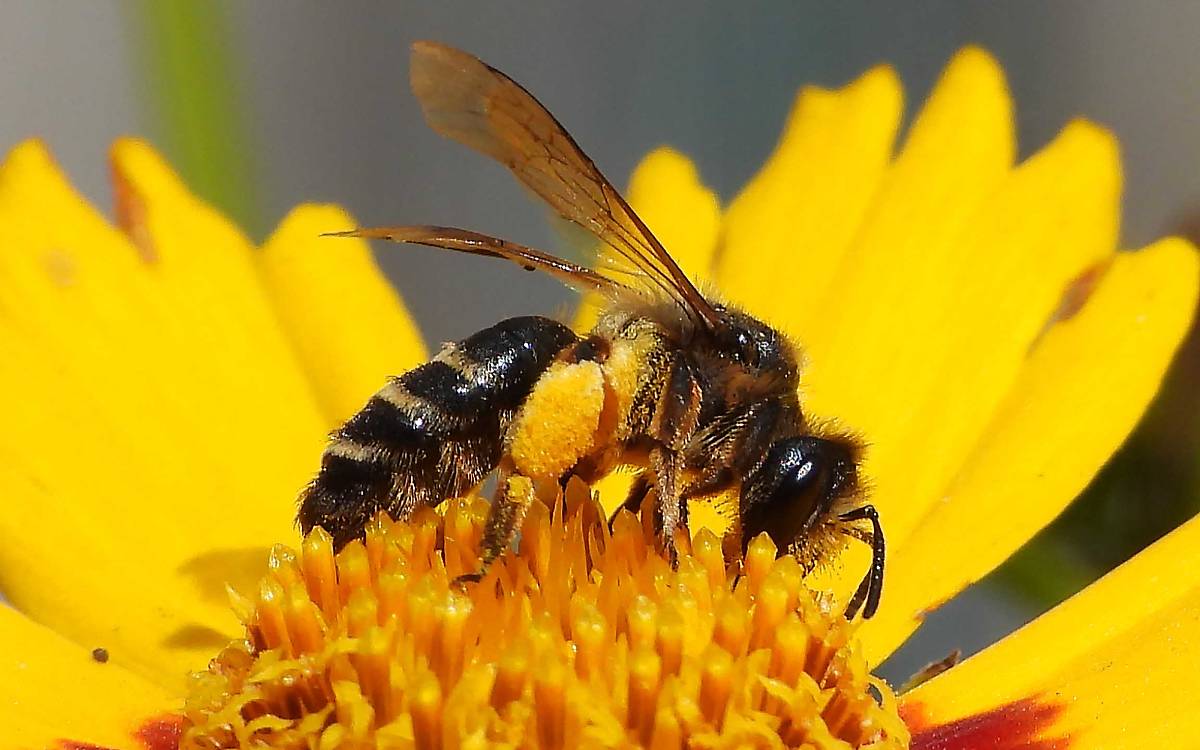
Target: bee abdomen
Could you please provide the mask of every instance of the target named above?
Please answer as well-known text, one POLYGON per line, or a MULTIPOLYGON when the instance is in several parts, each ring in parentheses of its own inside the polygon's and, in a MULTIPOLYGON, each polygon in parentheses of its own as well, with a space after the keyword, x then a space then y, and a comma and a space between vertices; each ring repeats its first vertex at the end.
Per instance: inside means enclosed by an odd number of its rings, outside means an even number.
POLYGON ((573 331, 559 323, 540 316, 508 319, 445 348, 431 361, 391 380, 334 434, 324 454, 320 471, 301 496, 298 520, 304 533, 319 525, 333 536, 336 548, 361 535, 366 522, 381 509, 394 518, 405 518, 422 505, 436 505, 446 498, 461 495, 482 481, 500 461, 504 432, 517 409, 560 350, 577 340, 573 331))

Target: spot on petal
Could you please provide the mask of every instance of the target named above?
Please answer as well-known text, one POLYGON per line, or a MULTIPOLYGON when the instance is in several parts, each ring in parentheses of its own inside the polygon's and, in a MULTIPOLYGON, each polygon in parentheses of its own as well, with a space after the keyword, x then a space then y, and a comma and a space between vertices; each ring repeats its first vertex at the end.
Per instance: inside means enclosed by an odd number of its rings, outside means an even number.
POLYGON ((149 720, 142 724, 135 733, 136 738, 146 750, 178 750, 183 731, 184 723, 183 717, 171 714, 167 714, 149 720))
MULTIPOLYGON (((178 750, 184 726, 184 720, 182 716, 171 714, 166 714, 145 721, 132 735, 144 750, 178 750)), ((58 739, 50 746, 55 750, 117 750, 114 748, 90 743, 64 739, 58 739)))
POLYGON ((927 709, 919 702, 901 702, 900 715, 912 733, 910 750, 969 750, 975 748, 988 748, 994 750, 1064 750, 1070 746, 1070 736, 1043 737, 1065 708, 1062 704, 1031 697, 1011 702, 983 712, 940 724, 932 724, 927 709))
POLYGON ((136 189, 133 183, 114 161, 110 167, 110 173, 114 196, 114 213, 117 226, 129 237, 137 250, 142 261, 149 265, 157 262, 159 257, 147 225, 147 210, 145 202, 136 189))

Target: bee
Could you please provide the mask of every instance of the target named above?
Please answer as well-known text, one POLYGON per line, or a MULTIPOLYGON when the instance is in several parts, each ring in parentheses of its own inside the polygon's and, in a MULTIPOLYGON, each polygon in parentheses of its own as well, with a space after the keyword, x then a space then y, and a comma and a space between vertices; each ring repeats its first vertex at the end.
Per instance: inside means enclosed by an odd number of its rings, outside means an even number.
POLYGON ((305 533, 318 526, 330 533, 337 548, 362 535, 367 521, 381 509, 398 519, 474 489, 495 472, 498 483, 481 542, 482 571, 511 545, 537 489, 576 475, 589 482, 621 467, 638 474, 623 507, 636 512, 652 496, 653 520, 667 556, 675 560, 674 532, 687 524, 687 500, 720 492, 737 493, 733 531, 742 553, 760 532, 811 568, 841 534, 867 543, 873 552, 871 565, 847 606, 846 617, 874 615, 882 592, 885 546, 877 511, 865 501, 859 466, 862 446, 855 437, 821 425, 804 414, 798 397, 799 349, 781 332, 746 313, 702 294, 624 199, 553 116, 519 84, 467 53, 425 40, 412 45, 411 85, 431 129, 497 160, 564 219, 600 240, 585 265, 469 230, 435 226, 392 226, 333 233, 422 245, 512 261, 526 269, 542 271, 605 302, 594 329, 584 336, 546 317, 513 317, 442 349, 431 361, 391 380, 331 436, 318 473, 301 495, 297 520, 305 533), (563 425, 562 384, 569 383, 577 425, 563 425))

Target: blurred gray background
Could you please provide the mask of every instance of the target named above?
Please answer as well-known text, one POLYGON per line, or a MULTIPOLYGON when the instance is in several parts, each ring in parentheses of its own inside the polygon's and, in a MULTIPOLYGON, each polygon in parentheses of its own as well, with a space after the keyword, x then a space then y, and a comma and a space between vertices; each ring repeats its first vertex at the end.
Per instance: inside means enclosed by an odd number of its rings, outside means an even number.
MULTIPOLYGON (((545 2, 154 2, 7 0, 0 4, 0 146, 34 135, 46 140, 81 190, 102 208, 111 205, 105 150, 118 134, 144 134, 166 152, 200 194, 216 202, 260 240, 291 206, 302 201, 336 201, 367 223, 449 223, 552 248, 556 239, 544 216, 501 168, 428 132, 406 87, 407 45, 416 38, 433 38, 464 47, 515 77, 547 104, 618 185, 647 150, 668 142, 690 155, 722 198, 732 197, 771 150, 797 88, 806 83, 837 87, 881 60, 893 63, 906 84, 909 114, 921 103, 946 59, 963 44, 980 43, 1001 59, 1015 97, 1022 154, 1040 147, 1070 118, 1081 114, 1112 128, 1122 141, 1126 174, 1124 244, 1132 247, 1192 223, 1200 198, 1200 66, 1196 43, 1200 4, 1183 2, 928 2, 918 5, 875 2, 545 2)), ((1195 511, 1195 402, 1188 402, 1187 419, 1162 406, 1080 506, 1002 572, 944 609, 884 670, 897 681, 956 646, 971 653, 1068 594, 1195 511)), ((507 315, 563 309, 572 297, 553 282, 491 263, 423 250, 394 251, 381 259, 431 342, 459 338, 507 315)), ((1195 367, 1175 376, 1174 393, 1192 393, 1195 367)))

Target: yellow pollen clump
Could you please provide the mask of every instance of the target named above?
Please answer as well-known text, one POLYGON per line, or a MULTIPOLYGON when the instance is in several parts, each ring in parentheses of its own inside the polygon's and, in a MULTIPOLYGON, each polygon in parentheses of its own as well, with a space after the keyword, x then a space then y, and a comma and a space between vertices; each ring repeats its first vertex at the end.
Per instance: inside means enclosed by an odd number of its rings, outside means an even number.
POLYGON ((853 640, 853 625, 803 586, 801 566, 791 557, 780 558, 765 536, 755 541, 737 573, 726 567, 719 540, 707 531, 679 541, 679 566, 672 570, 641 521, 622 513, 610 530, 599 504, 581 483, 573 483, 553 512, 536 502, 525 521, 519 551, 497 559, 481 582, 459 587, 453 579, 475 570, 487 504, 479 499, 451 500, 443 516, 426 509, 404 524, 381 517, 371 524, 364 538, 334 554, 328 534, 318 529, 305 539, 298 554, 280 545, 272 552, 269 572, 253 596, 234 595, 235 608, 246 628, 246 637, 229 645, 190 684, 182 748, 579 748, 906 747, 909 738, 888 685, 870 676, 853 640))
POLYGON ((571 468, 593 447, 605 399, 604 376, 597 362, 584 361, 576 363, 556 362, 543 374, 517 414, 510 432, 509 451, 517 472, 530 477, 558 477, 571 468))

